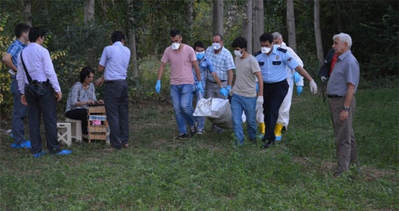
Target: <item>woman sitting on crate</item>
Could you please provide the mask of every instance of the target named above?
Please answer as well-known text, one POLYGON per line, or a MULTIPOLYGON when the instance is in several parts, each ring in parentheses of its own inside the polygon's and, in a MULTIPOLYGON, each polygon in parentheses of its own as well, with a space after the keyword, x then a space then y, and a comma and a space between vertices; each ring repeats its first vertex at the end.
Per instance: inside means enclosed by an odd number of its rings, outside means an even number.
POLYGON ((80 73, 80 82, 76 82, 71 89, 68 96, 66 109, 65 116, 70 119, 81 120, 82 124, 82 133, 86 135, 88 134, 87 128, 88 122, 88 105, 103 104, 102 100, 97 101, 95 93, 95 88, 93 83, 92 83, 94 75, 94 70, 89 67, 84 67, 80 73))

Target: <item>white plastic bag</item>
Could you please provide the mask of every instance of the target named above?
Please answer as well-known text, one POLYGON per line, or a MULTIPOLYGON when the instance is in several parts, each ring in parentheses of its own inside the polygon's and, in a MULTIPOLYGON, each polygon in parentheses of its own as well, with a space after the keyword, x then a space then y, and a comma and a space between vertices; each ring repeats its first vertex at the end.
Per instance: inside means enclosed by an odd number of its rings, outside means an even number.
POLYGON ((213 98, 201 98, 198 102, 194 112, 192 116, 202 116, 207 117, 218 118, 222 116, 225 112, 227 109, 231 109, 230 106, 229 102, 227 99, 213 98))

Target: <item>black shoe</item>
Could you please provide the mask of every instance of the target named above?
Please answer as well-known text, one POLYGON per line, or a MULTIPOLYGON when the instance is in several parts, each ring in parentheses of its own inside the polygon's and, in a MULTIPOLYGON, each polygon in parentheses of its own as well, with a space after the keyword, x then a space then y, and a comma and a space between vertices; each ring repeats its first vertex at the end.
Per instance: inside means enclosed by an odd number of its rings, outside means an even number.
POLYGON ((270 147, 270 145, 275 144, 275 140, 269 140, 268 142, 264 144, 261 148, 266 149, 270 147))
POLYGON ((190 138, 190 136, 186 134, 181 134, 177 136, 176 139, 183 139, 190 138))

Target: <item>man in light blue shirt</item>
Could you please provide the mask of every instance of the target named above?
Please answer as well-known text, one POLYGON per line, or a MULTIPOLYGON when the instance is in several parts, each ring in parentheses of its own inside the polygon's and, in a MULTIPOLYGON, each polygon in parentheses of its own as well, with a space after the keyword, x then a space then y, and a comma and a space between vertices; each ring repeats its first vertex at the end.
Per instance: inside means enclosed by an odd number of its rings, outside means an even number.
POLYGON ((18 90, 18 84, 15 76, 17 71, 17 58, 19 57, 20 53, 26 46, 29 41, 29 37, 28 37, 30 26, 26 24, 21 23, 15 26, 15 33, 16 39, 10 46, 7 50, 7 52, 2 59, 5 65, 10 68, 9 72, 11 75, 12 80, 10 89, 12 93, 13 97, 13 102, 12 125, 12 135, 14 139, 14 143, 10 145, 13 148, 30 148, 31 144, 30 141, 25 140, 24 133, 24 119, 26 115, 26 106, 22 104, 20 100, 21 98, 20 94, 18 90))
POLYGON ((112 147, 116 149, 127 148, 128 146, 129 130, 128 125, 128 85, 126 79, 128 67, 130 59, 130 49, 124 46, 125 37, 123 33, 119 31, 114 31, 111 38, 113 44, 104 48, 99 64, 98 69, 100 72, 104 71, 105 88, 104 89, 104 100, 107 117, 110 129, 110 142, 112 147))
POLYGON ((41 116, 43 116, 45 126, 47 145, 48 150, 51 154, 64 155, 70 154, 71 150, 61 150, 57 138, 57 127, 56 106, 56 102, 62 100, 62 95, 57 76, 48 50, 42 46, 45 38, 45 31, 39 28, 34 27, 30 29, 29 36, 30 43, 21 53, 18 60, 18 65, 17 78, 19 90, 21 97, 21 103, 27 106, 29 119, 30 137, 32 145, 31 151, 34 157, 38 158, 46 153, 42 150, 42 145, 40 131, 41 116))
POLYGON ((261 69, 264 86, 263 85, 264 90, 263 94, 264 98, 263 109, 264 107, 264 115, 266 127, 266 132, 263 138, 264 143, 263 148, 268 148, 275 140, 274 130, 278 116, 278 112, 282 102, 287 93, 289 86, 286 79, 288 75, 287 66, 291 69, 295 69, 297 72, 310 81, 310 89, 313 94, 317 94, 317 86, 312 78, 303 67, 301 67, 291 54, 287 52, 287 50, 273 45, 273 36, 269 33, 265 33, 260 36, 261 52, 256 57, 257 60, 261 69))

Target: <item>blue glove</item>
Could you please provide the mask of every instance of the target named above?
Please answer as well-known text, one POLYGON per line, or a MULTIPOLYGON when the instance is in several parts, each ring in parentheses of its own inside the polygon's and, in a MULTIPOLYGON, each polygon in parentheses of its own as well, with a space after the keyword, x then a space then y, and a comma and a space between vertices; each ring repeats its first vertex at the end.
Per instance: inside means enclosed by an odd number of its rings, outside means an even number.
POLYGON ((227 97, 229 93, 228 89, 226 88, 221 88, 220 90, 220 94, 224 96, 225 97, 227 97))
POLYGON ((295 71, 294 75, 294 79, 295 83, 298 83, 301 79, 301 77, 299 73, 295 71))
POLYGON ((256 86, 256 93, 260 92, 259 91, 259 83, 257 81, 256 86))
POLYGON ((202 94, 204 93, 204 90, 201 82, 198 82, 196 86, 197 90, 202 94))
POLYGON ((297 91, 297 95, 300 96, 303 90, 303 86, 297 86, 296 89, 297 91))
POLYGON ((158 94, 160 93, 161 87, 161 80, 157 80, 156 83, 155 89, 158 94))
POLYGON ((229 94, 231 90, 231 86, 229 85, 227 85, 226 88, 228 92, 229 94))

